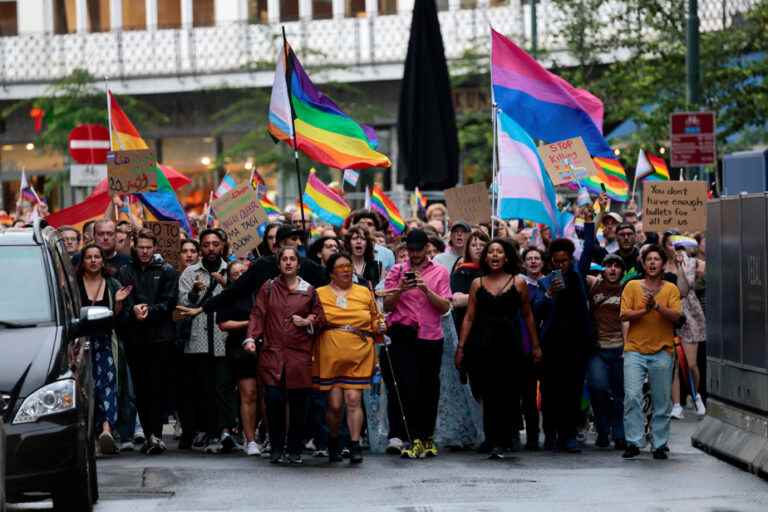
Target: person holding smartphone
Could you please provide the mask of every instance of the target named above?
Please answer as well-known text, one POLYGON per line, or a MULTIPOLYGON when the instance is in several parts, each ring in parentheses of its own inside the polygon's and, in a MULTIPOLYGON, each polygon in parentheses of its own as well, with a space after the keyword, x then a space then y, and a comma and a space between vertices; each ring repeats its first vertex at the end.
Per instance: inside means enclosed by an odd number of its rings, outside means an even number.
POLYGON ((389 312, 388 333, 392 341, 389 353, 391 357, 382 359, 382 370, 389 397, 396 396, 393 379, 397 379, 403 410, 401 414, 397 400, 389 400, 388 414, 390 425, 388 453, 399 453, 408 458, 435 457, 438 452, 432 438, 436 421, 440 390, 440 372, 444 337, 440 318, 450 310, 451 293, 449 271, 427 258, 428 235, 422 230, 416 229, 409 232, 405 240, 410 260, 394 265, 386 277, 385 286, 387 293, 384 303, 385 310, 389 312), (409 432, 411 436, 410 445, 403 450, 403 441, 409 432), (405 414, 407 429, 401 418, 405 414))

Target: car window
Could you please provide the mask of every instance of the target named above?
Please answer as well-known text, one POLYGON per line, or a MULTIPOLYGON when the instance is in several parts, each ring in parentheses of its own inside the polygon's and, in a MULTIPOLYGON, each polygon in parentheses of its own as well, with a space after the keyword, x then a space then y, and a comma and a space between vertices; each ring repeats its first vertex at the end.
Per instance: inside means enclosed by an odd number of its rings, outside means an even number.
POLYGON ((2 277, 2 293, 0 293, 0 322, 27 323, 39 323, 53 320, 51 304, 42 251, 39 246, 0 246, 0 268, 6 269, 2 277))
MULTIPOLYGON (((66 281, 73 307, 75 312, 79 312, 80 308, 80 291, 77 274, 74 268, 73 268, 69 257, 63 249, 63 245, 59 243, 55 245, 60 267, 66 277, 66 281)), ((77 317, 78 313, 74 316, 77 317)))

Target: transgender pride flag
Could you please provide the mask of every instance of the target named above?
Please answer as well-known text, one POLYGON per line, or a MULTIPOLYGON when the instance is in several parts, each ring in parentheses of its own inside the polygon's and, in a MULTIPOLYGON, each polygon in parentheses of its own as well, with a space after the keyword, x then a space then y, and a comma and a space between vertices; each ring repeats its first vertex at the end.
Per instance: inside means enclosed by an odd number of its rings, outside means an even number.
POLYGON ((602 135, 603 105, 601 100, 585 90, 576 88, 563 79, 545 69, 532 57, 498 32, 492 30, 491 71, 493 102, 517 121, 528 134, 547 143, 551 143, 577 136, 582 137, 591 155, 597 157, 614 158, 614 153, 602 135))
POLYGON ((548 225, 554 233, 559 233, 559 215, 554 187, 533 141, 521 126, 499 109, 497 109, 498 179, 499 198, 497 216, 503 219, 523 219, 548 225))

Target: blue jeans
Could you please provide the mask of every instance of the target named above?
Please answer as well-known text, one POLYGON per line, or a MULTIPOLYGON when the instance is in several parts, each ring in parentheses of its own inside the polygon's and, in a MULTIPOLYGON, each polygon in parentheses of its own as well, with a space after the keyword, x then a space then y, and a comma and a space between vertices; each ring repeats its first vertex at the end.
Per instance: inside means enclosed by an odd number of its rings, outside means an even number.
POLYGON ((664 350, 657 353, 648 355, 635 352, 624 352, 624 386, 625 390, 624 409, 624 425, 627 442, 641 448, 645 445, 644 433, 645 417, 643 411, 643 385, 647 377, 649 382, 653 412, 651 422, 651 428, 653 449, 664 447, 668 442, 670 429, 672 404, 671 399, 671 388, 673 372, 673 356, 664 350))
POLYGON ((601 349, 589 359, 587 370, 587 377, 598 436, 602 437, 611 434, 614 441, 624 441, 624 406, 623 347, 608 349, 601 349))

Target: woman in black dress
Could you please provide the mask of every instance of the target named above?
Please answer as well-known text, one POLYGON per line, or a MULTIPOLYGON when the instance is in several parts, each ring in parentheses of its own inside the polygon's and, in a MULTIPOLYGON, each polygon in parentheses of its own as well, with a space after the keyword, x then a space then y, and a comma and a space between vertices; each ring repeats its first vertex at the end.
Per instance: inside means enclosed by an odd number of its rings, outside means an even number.
POLYGON ((452 298, 452 313, 457 333, 461 332, 464 316, 466 312, 469 299, 469 292, 472 282, 481 275, 480 261, 483 250, 489 241, 488 235, 481 231, 476 231, 470 234, 465 246, 465 252, 463 257, 457 260, 452 271, 450 285, 453 293, 452 298))
POLYGON ((468 373, 473 392, 483 403, 484 429, 486 440, 491 447, 491 459, 503 459, 503 447, 511 445, 512 434, 515 430, 520 414, 518 379, 523 358, 521 335, 520 316, 524 319, 531 335, 533 357, 537 361, 541 359, 541 351, 528 296, 526 283, 519 274, 520 265, 516 250, 509 241, 494 238, 483 250, 480 261, 482 276, 474 280, 469 291, 469 303, 464 318, 455 358, 457 368, 464 368, 468 373))
MULTIPOLYGON (((218 311, 216 320, 220 329, 228 333, 226 341, 226 353, 231 365, 233 376, 237 379, 240 396, 240 411, 243 431, 246 439, 244 450, 247 455, 255 456, 260 454, 260 449, 256 442, 256 428, 258 416, 257 383, 257 354, 245 351, 241 344, 245 340, 250 312, 253 306, 253 296, 247 295, 227 304, 218 311)), ((234 261, 227 266, 227 282, 231 284, 238 279, 247 268, 241 261, 234 261)))

